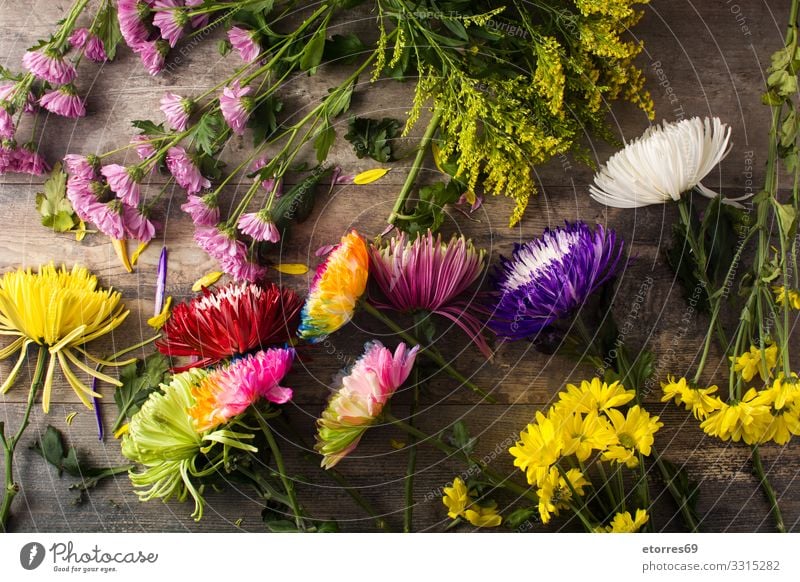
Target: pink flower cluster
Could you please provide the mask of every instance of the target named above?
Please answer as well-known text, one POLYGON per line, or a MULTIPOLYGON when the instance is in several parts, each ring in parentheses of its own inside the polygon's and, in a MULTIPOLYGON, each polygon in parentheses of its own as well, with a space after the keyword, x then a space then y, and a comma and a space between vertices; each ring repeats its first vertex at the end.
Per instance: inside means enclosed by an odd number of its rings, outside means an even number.
POLYGON ((68 175, 66 194, 78 217, 85 222, 91 222, 102 232, 112 238, 119 240, 129 238, 148 243, 155 235, 155 227, 138 204, 138 197, 133 204, 132 192, 138 192, 138 185, 130 180, 132 171, 122 166, 116 165, 103 166, 98 172, 96 160, 81 156, 71 154, 64 157, 64 167, 68 175), (116 192, 118 197, 108 197, 112 190, 116 192))

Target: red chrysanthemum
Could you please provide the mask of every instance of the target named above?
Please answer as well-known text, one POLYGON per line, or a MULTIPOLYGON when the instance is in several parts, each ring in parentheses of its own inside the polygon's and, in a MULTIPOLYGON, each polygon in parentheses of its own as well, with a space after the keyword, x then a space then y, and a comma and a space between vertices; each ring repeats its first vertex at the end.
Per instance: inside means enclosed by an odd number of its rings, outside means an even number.
POLYGON ((162 331, 164 335, 156 344, 160 352, 171 357, 184 356, 196 358, 191 364, 174 368, 177 373, 194 367, 206 367, 238 354, 243 354, 255 349, 262 349, 268 346, 288 342, 296 333, 302 300, 294 291, 271 284, 262 285, 241 282, 232 283, 213 291, 205 290, 203 295, 177 306, 162 331))

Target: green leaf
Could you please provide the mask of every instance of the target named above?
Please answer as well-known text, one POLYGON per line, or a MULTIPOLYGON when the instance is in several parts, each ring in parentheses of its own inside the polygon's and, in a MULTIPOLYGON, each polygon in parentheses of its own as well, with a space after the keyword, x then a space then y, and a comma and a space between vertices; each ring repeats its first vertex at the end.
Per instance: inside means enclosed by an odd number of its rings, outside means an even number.
POLYGON ((327 157, 331 147, 335 141, 336 133, 334 128, 326 116, 322 129, 321 128, 314 141, 314 146, 318 163, 322 163, 327 157))
POLYGON ((400 136, 402 121, 386 117, 380 120, 363 117, 351 117, 349 121, 349 132, 344 136, 347 141, 351 143, 358 158, 370 157, 376 161, 384 163, 394 160, 393 141, 400 136))
POLYGON ((37 211, 40 213, 42 225, 57 232, 65 232, 71 230, 79 221, 66 195, 66 187, 67 177, 60 164, 56 164, 43 186, 44 192, 37 193, 35 199, 37 211))
POLYGON ((351 64, 355 62, 359 56, 367 52, 368 48, 360 39, 357 35, 352 33, 345 35, 333 35, 330 39, 326 40, 323 55, 324 62, 333 62, 336 64, 351 64))
POLYGON ((792 204, 782 204, 773 199, 773 206, 781 228, 784 238, 784 243, 788 246, 790 246, 795 236, 798 220, 797 214, 792 204))
POLYGON ((167 133, 164 128, 163 124, 156 124, 149 120, 132 120, 131 123, 134 128, 139 130, 142 135, 153 136, 163 136, 167 133))
POLYGON ((278 127, 277 115, 283 108, 283 102, 274 96, 270 96, 262 101, 253 111, 248 121, 248 125, 253 131, 254 146, 258 146, 274 134, 278 127))
POLYGON ((275 533, 295 533, 299 531, 295 523, 289 520, 281 519, 283 520, 274 520, 264 521, 265 526, 270 532, 275 533))
POLYGON ((504 525, 512 529, 516 529, 529 521, 539 521, 538 511, 538 507, 527 507, 523 508, 520 508, 513 511, 504 518, 504 525))
POLYGON ((325 39, 327 31, 327 26, 325 25, 317 29, 317 30, 305 46, 299 63, 301 70, 310 72, 308 74, 314 74, 322 59, 325 46, 325 39))
POLYGON ((93 28, 93 32, 103 43, 106 54, 109 60, 114 60, 117 52, 117 48, 123 38, 121 33, 117 16, 117 10, 115 4, 111 2, 106 2, 96 16, 93 28))
POLYGON ((409 218, 397 222, 398 227, 410 234, 424 232, 429 228, 434 231, 438 230, 443 223, 446 215, 444 207, 449 204, 455 204, 466 190, 463 183, 457 180, 451 180, 447 183, 441 182, 423 187, 419 191, 417 204, 409 218))
POLYGON ((325 100, 326 112, 329 118, 333 118, 337 117, 349 109, 356 80, 346 86, 341 86, 333 89, 329 89, 329 94, 325 100))
POLYGON ((114 394, 114 399, 118 409, 118 416, 113 426, 115 431, 124 424, 125 420, 133 416, 147 399, 151 393, 159 389, 160 384, 169 382, 170 377, 169 368, 169 361, 162 353, 155 352, 144 359, 130 364, 120 369, 119 376, 122 386, 118 387, 114 394))
POLYGON ((195 147, 200 151, 210 156, 214 156, 222 145, 222 135, 228 131, 220 112, 207 112, 200 118, 198 122, 189 134, 189 138, 195 147))
POLYGON ((471 437, 465 423, 460 420, 452 424, 450 436, 447 439, 451 445, 459 449, 467 455, 473 452, 478 441, 477 437, 471 437))
POLYGON ((47 462, 57 468, 60 477, 63 471, 62 462, 64 455, 64 447, 60 432, 52 426, 48 425, 40 441, 35 442, 33 446, 34 450, 40 454, 47 462))

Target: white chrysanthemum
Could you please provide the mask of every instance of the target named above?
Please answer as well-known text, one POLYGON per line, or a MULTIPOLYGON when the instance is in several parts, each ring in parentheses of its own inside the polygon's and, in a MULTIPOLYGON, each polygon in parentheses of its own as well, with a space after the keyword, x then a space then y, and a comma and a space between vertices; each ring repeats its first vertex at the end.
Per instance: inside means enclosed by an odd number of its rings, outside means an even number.
POLYGON ((682 194, 694 188, 707 197, 716 197, 716 193, 704 187, 700 182, 729 152, 730 127, 722 123, 719 118, 693 118, 649 128, 644 134, 611 157, 595 176, 593 185, 589 188, 591 197, 604 205, 620 208, 633 208, 679 200, 682 194))

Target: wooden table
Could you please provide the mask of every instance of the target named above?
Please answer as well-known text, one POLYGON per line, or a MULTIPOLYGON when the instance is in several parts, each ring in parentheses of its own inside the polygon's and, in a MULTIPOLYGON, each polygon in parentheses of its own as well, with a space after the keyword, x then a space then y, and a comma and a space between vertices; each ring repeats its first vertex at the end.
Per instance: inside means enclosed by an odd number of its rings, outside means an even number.
MULTIPOLYGON (((661 119, 673 120, 694 115, 717 115, 733 126, 734 149, 705 185, 737 193, 763 181, 769 111, 759 101, 769 54, 781 45, 789 3, 785 0, 751 3, 654 0, 636 34, 647 46, 641 60, 661 119)), ((684 374, 696 360, 707 320, 691 315, 661 255, 677 215, 675 207, 653 207, 631 211, 610 211, 590 201, 586 192, 593 173, 573 160, 558 159, 537 171, 541 193, 531 204, 521 227, 510 231, 505 224, 511 206, 504 200, 489 200, 473 222, 456 213, 444 230, 462 229, 496 259, 516 242, 538 235, 545 227, 576 219, 605 223, 617 229, 637 258, 620 279, 615 311, 619 322, 625 322, 640 304, 642 316, 633 322, 625 342, 635 351, 645 344, 657 354, 659 380, 668 373, 684 374)), ((11 526, 15 531, 261 531, 261 504, 246 490, 210 494, 204 520, 193 523, 189 504, 138 501, 124 475, 95 489, 83 504, 74 506, 69 477, 61 477, 26 447, 51 423, 95 465, 117 464, 121 459, 118 440, 97 441, 93 414, 81 406, 65 382, 58 381, 49 417, 37 410, 15 463, 24 492, 15 501, 11 526), (64 419, 73 410, 79 412, 71 426, 64 419)), ((178 209, 184 195, 179 190, 158 212, 164 226, 134 273, 125 274, 105 236, 89 236, 80 244, 69 235, 54 235, 40 226, 33 199, 43 180, 14 175, 1 177, 0 268, 5 271, 18 265, 36 265, 49 261, 87 264, 108 285, 121 289, 133 313, 123 328, 95 351, 107 354, 147 337, 160 244, 170 248, 168 290, 178 301, 191 295, 191 282, 216 266, 191 241, 191 221, 178 209)), ((566 383, 587 377, 591 372, 562 358, 537 354, 527 342, 502 346, 492 363, 484 363, 456 330, 439 341, 446 354, 497 396, 498 404, 478 404, 474 396, 445 377, 432 380, 424 392, 418 423, 431 434, 462 418, 480 439, 479 450, 498 471, 519 477, 506 450, 530 418, 566 383)), ((165 89, 191 96, 215 84, 234 67, 235 55, 220 58, 213 38, 184 50, 181 65, 150 78, 127 49, 121 49, 118 61, 101 68, 82 63, 77 86, 88 95, 88 118, 77 121, 48 117, 40 150, 53 162, 66 153, 106 152, 125 144, 131 134, 130 119, 160 119, 158 100, 165 89)), ((666 423, 655 441, 675 463, 685 463, 690 475, 702 483, 699 506, 704 531, 770 531, 767 505, 752 473, 746 447, 705 437, 688 413, 659 403, 656 389, 647 399, 647 407, 666 423)), ((280 260, 316 264, 314 249, 334 241, 351 225, 370 235, 379 233, 405 175, 404 161, 381 181, 366 187, 342 187, 319 201, 311 218, 295 230, 280 260)), ((340 464, 341 471, 398 529, 401 525, 406 452, 390 447, 390 439, 405 440, 403 434, 389 426, 370 430, 355 454, 340 464)), ((315 419, 324 406, 332 376, 348 358, 357 357, 368 337, 385 336, 384 328, 361 315, 289 378, 296 395, 290 412, 310 442, 315 419)), ((65 0, 0 2, 0 63, 18 71, 23 50, 50 32, 69 5, 65 0)), ((298 480, 301 500, 320 518, 336 518, 346 531, 373 530, 373 522, 315 466, 301 459, 297 445, 284 436, 282 447, 298 480)), ((448 523, 438 490, 465 467, 424 445, 419 448, 415 517, 415 528, 438 532, 448 523)), ((762 454, 781 501, 788 528, 798 530, 800 517, 797 439, 786 447, 766 446, 762 454)), ((411 86, 388 82, 378 91, 356 93, 359 112, 404 117, 411 86)), ((301 107, 322 96, 337 73, 324 70, 314 77, 297 79, 285 88, 289 107, 301 107)), ((621 139, 637 137, 649 124, 641 112, 622 104, 609 113, 621 139)), ((0 418, 13 427, 20 420, 26 389, 17 387, 1 399, 0 418)), ((655 484, 657 529, 679 529, 674 507, 655 484)), ((348 144, 337 143, 334 159, 350 174, 373 165, 352 155, 348 144)), ((530 532, 578 528, 576 522, 564 518, 545 527, 530 523, 530 532)), ((235 159, 250 147, 249 137, 232 141, 225 158, 235 159)), ((606 160, 613 147, 597 142, 590 144, 598 161, 606 160)), ((308 278, 283 276, 281 283, 305 290, 308 278)), ((724 381, 724 368, 709 368, 707 381, 724 381)), ((408 401, 401 395, 394 408, 401 413, 408 401)), ((106 417, 113 416, 114 403, 106 403, 106 417)), ((165 176, 156 176, 150 186, 156 189, 165 176)), ((113 387, 101 387, 109 400, 113 387)))

